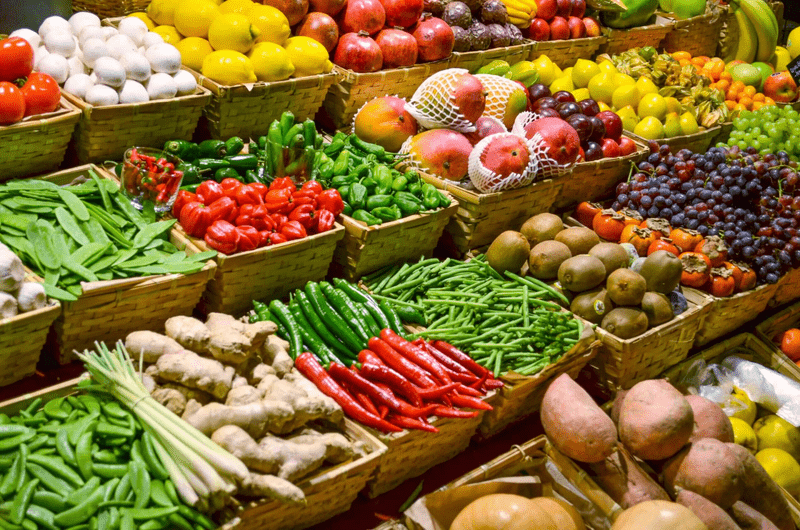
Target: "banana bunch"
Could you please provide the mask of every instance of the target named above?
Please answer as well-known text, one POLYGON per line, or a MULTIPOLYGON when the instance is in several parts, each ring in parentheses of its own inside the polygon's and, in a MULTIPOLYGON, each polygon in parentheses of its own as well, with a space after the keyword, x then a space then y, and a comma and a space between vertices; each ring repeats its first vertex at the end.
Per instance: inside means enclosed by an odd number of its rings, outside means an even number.
POLYGON ((532 20, 536 15, 538 10, 538 6, 535 0, 501 0, 506 7, 508 14, 508 18, 510 23, 522 29, 529 29, 532 20))
POLYGON ((730 3, 733 9, 734 18, 739 30, 739 39, 737 45, 729 50, 725 58, 726 62, 736 59, 749 63, 757 61, 769 63, 776 50, 779 31, 776 17, 768 4, 763 0, 734 0, 730 3))

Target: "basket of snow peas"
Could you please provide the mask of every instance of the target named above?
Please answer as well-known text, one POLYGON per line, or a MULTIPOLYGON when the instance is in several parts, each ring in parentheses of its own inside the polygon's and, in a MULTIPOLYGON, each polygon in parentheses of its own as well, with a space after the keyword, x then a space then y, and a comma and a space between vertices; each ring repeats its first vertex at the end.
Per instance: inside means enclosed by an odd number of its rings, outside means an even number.
POLYGON ((480 429, 483 436, 491 436, 511 422, 537 411, 548 381, 565 372, 575 377, 596 353, 594 331, 561 306, 567 302, 561 293, 536 279, 507 272, 502 276, 487 264, 482 254, 467 262, 452 260, 428 260, 391 266, 366 277, 362 280, 375 299, 420 311, 424 321, 409 338, 421 337, 448 342, 468 354, 479 364, 490 370, 506 383, 493 410, 486 414, 480 429))

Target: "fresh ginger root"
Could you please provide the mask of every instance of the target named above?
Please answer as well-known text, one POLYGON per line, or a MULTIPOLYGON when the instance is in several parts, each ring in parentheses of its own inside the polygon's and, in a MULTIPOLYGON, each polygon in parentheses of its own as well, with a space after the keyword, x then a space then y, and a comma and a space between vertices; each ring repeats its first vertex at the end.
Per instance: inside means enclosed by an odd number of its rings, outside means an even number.
POLYGON ((295 369, 293 369, 284 376, 283 380, 293 384, 296 387, 303 389, 309 398, 320 401, 327 412, 324 417, 327 421, 340 426, 344 420, 344 414, 340 406, 331 398, 320 391, 316 385, 307 379, 295 369))
POLYGON ((190 351, 184 351, 180 353, 163 354, 156 363, 148 368, 146 373, 157 379, 175 382, 187 387, 199 389, 209 393, 218 399, 224 399, 231 388, 235 372, 234 368, 224 365, 218 361, 202 357, 190 351))
POLYGON ((240 486, 239 493, 244 496, 275 499, 284 502, 294 504, 306 504, 306 499, 302 490, 290 482, 273 475, 263 475, 254 473, 250 473, 248 477, 240 486))
POLYGON ((227 314, 217 313, 211 313, 205 324, 210 333, 210 340, 208 346, 210 352, 213 357, 223 362, 233 364, 239 364, 245 361, 260 350, 269 335, 274 334, 277 330, 277 326, 272 322, 257 322, 252 324, 244 323, 227 314))
POLYGON ((294 364, 292 359, 288 352, 289 348, 289 344, 278 337, 274 335, 270 335, 268 339, 264 344, 261 355, 265 362, 271 366, 279 376, 283 376, 291 371, 294 364))
POLYGON ((191 388, 175 383, 165 382, 159 385, 159 388, 175 390, 180 393, 185 397, 187 402, 193 399, 204 405, 214 401, 215 397, 207 392, 195 388, 191 388))
POLYGON ((284 425, 294 421, 295 411, 289 404, 281 401, 260 400, 246 405, 238 406, 228 406, 218 403, 211 403, 190 414, 184 413, 183 418, 190 424, 205 434, 210 435, 218 429, 226 425, 239 426, 254 438, 260 438, 268 432, 288 432, 284 425))
POLYGON ((181 393, 178 390, 165 388, 157 388, 150 394, 153 398, 169 410, 177 415, 183 414, 187 401, 186 397, 181 393))
POLYGON ((161 334, 150 331, 136 331, 127 335, 125 342, 125 347, 133 359, 138 361, 140 356, 143 356, 145 363, 153 363, 157 362, 159 357, 168 353, 177 353, 185 350, 180 344, 171 338, 161 334))
POLYGON ((228 406, 241 406, 262 400, 264 392, 250 385, 243 385, 231 389, 226 398, 225 405, 228 406))
POLYGON ((343 412, 340 406, 334 402, 321 399, 321 393, 309 395, 308 390, 292 382, 270 374, 260 382, 257 388, 264 392, 264 399, 283 401, 290 405, 296 411, 293 419, 282 426, 282 430, 275 430, 269 431, 278 434, 287 433, 300 427, 311 421, 319 419, 327 419, 332 422, 337 423, 343 419, 343 412))
POLYGON ((200 321, 194 318, 186 316, 175 316, 168 319, 165 323, 165 331, 167 336, 173 339, 186 349, 199 354, 206 354, 210 353, 208 348, 211 338, 211 333, 205 325, 200 321))

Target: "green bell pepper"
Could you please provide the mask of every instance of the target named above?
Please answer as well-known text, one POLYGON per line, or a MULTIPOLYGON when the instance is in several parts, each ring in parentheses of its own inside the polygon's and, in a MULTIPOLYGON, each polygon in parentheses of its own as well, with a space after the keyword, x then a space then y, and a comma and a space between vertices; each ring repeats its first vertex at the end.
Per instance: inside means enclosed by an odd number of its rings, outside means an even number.
POLYGON ((432 185, 428 183, 424 183, 422 187, 423 201, 423 205, 426 210, 430 210, 438 208, 439 204, 439 197, 438 190, 432 185))
POLYGON ((198 158, 202 159, 207 158, 221 158, 225 153, 225 141, 212 139, 210 140, 205 140, 198 145, 198 158))
POLYGON ((177 168, 175 169, 183 172, 182 184, 191 184, 199 182, 200 178, 199 171, 194 165, 184 162, 175 167, 177 168))
POLYGON ((338 188, 345 185, 353 184, 358 180, 355 176, 351 175, 339 175, 333 177, 330 182, 330 187, 338 188))
POLYGON ((410 181, 410 182, 407 189, 411 194, 416 195, 420 193, 422 188, 422 184, 421 182, 417 180, 418 181, 410 181))
POLYGON ((354 169, 349 173, 354 176, 358 179, 367 178, 370 174, 370 170, 372 165, 368 163, 363 163, 353 168, 354 169))
POLYGON ((347 202, 349 198, 350 188, 351 190, 351 184, 346 184, 336 189, 339 191, 341 198, 342 196, 343 201, 347 202))
POLYGON ((401 175, 394 178, 391 187, 393 191, 397 192, 406 190, 408 184, 408 180, 405 176, 401 175))
POLYGON ((439 207, 446 207, 450 206, 451 202, 450 198, 439 190, 437 190, 437 192, 439 200, 439 207))
POLYGON ((376 183, 376 194, 381 195, 386 194, 391 192, 394 179, 390 169, 384 165, 378 165, 373 169, 372 176, 376 183))
POLYGON ((224 167, 216 170, 214 174, 214 181, 220 182, 227 178, 234 178, 232 179, 243 180, 237 170, 231 167, 224 167))
POLYGON ((352 214, 353 219, 366 223, 369 226, 377 225, 382 223, 382 220, 379 218, 374 216, 368 212, 362 209, 356 209, 352 214))
POLYGON ((353 209, 351 205, 346 201, 344 201, 343 214, 349 216, 353 213, 353 209))
POLYGON ((420 211, 420 203, 417 202, 415 197, 413 201, 406 196, 411 195, 412 198, 413 195, 402 192, 398 192, 394 198, 395 206, 399 207, 402 213, 407 216, 415 214, 420 211))
POLYGON ((368 190, 363 184, 357 182, 352 184, 349 191, 349 201, 352 207, 356 210, 364 208, 366 201, 368 190))
POLYGON ((361 180, 361 184, 365 186, 367 189, 369 194, 374 194, 375 192, 376 183, 374 179, 370 176, 369 176, 362 179, 361 180))
POLYGON ((401 218, 402 216, 401 210, 395 205, 389 207, 380 207, 376 208, 370 212, 371 214, 379 219, 384 222, 389 222, 397 220, 401 218))
POLYGON ((349 166, 351 154, 348 150, 343 150, 337 157, 334 165, 333 172, 334 176, 340 176, 347 175, 349 170, 349 166))
POLYGON ((366 201, 366 207, 365 209, 371 212, 377 208, 383 207, 387 207, 391 206, 394 202, 392 195, 382 194, 376 194, 368 197, 366 201))
MULTIPOLYGON (((319 171, 320 177, 324 180, 331 179, 334 173, 334 168, 335 162, 328 158, 328 160, 324 161, 319 164, 319 171)), ((320 156, 325 156, 323 152, 320 156)))
POLYGON ((226 156, 233 156, 239 154, 243 149, 245 144, 243 139, 237 136, 235 136, 228 139, 225 143, 225 152, 226 156))

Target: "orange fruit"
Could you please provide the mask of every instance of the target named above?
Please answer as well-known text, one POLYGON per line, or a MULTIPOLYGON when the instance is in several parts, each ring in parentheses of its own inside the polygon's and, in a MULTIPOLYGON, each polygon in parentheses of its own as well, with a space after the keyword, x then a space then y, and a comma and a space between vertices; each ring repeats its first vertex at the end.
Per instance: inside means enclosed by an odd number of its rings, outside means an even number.
POLYGON ((740 103, 737 103, 733 109, 735 111, 743 111, 748 110, 748 108, 740 103))
POLYGON ((686 51, 680 51, 672 53, 672 58, 679 61, 683 59, 690 60, 692 57, 690 53, 686 51))
POLYGON ((720 73, 720 80, 725 80, 730 82, 732 81, 732 77, 731 73, 723 69, 723 72, 720 73))
POLYGON ((728 109, 729 110, 733 110, 735 107, 737 103, 738 102, 728 99, 725 102, 726 106, 728 109))
POLYGON ((707 63, 710 59, 706 56, 698 56, 691 59, 691 63, 696 66, 701 67, 707 63))
POLYGON ((746 86, 744 90, 744 94, 751 98, 757 93, 757 89, 753 86, 746 86))
POLYGON ((753 100, 749 97, 747 96, 743 96, 745 97, 740 98, 738 102, 739 104, 744 106, 745 107, 749 110, 753 104, 753 100))
POLYGON ((735 90, 737 93, 743 91, 746 86, 743 82, 739 81, 734 81, 731 85, 731 89, 735 90))
POLYGON ((752 98, 754 102, 762 102, 762 104, 765 100, 765 95, 762 93, 757 93, 753 95, 752 98))
POLYGON ((720 80, 716 82, 717 88, 725 92, 730 88, 730 80, 721 79, 720 80))
POLYGON ((764 101, 765 105, 774 105, 775 103, 775 102, 772 98, 768 97, 765 97, 764 101))
POLYGON ((752 105, 752 109, 750 110, 756 111, 763 107, 766 104, 762 103, 764 102, 754 101, 752 105))
POLYGON ((800 329, 794 328, 788 330, 782 334, 780 346, 782 352, 794 361, 800 360, 800 329))
POLYGON ((680 65, 683 66, 691 65, 692 63, 687 59, 680 59, 679 62, 680 65))

